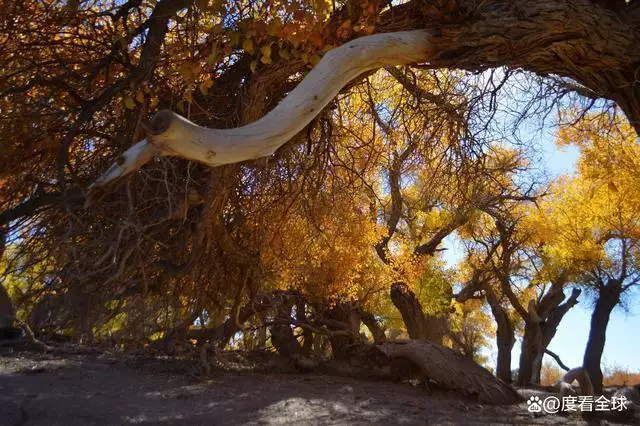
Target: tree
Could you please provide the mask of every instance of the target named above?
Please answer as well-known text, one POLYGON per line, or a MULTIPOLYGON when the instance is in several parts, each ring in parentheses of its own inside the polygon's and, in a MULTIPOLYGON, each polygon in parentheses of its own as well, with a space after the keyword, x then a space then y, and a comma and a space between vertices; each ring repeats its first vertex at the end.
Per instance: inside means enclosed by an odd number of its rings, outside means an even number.
POLYGON ((640 282, 640 274, 637 267, 639 210, 636 180, 639 151, 635 133, 630 124, 620 117, 607 114, 585 116, 573 126, 563 128, 559 134, 559 143, 564 144, 576 144, 581 150, 578 175, 573 179, 565 182, 549 210, 552 214, 558 215, 566 228, 562 233, 556 249, 559 253, 572 251, 571 261, 578 264, 582 270, 578 280, 596 295, 589 336, 584 358, 584 365, 593 383, 595 392, 602 393, 602 379, 601 362, 610 314, 621 301, 621 297, 640 282))
POLYGON ((488 251, 483 259, 477 260, 472 252, 466 262, 472 267, 471 278, 465 283, 463 289, 455 296, 458 302, 467 304, 469 301, 486 299, 496 324, 496 339, 497 355, 495 375, 507 383, 512 383, 511 366, 511 353, 515 340, 516 322, 513 318, 513 314, 509 309, 509 304, 504 302, 504 297, 500 289, 495 287, 495 281, 487 274, 486 265, 491 258, 497 246, 484 246, 488 251))
POLYGON ((471 270, 471 277, 456 298, 460 301, 483 296, 490 306, 497 324, 498 374, 504 380, 511 381, 511 352, 515 339, 514 334, 519 323, 523 324, 523 336, 519 366, 518 381, 519 385, 539 384, 543 357, 565 314, 576 304, 581 291, 575 287, 567 298, 564 291, 579 271, 579 265, 563 262, 555 257, 559 253, 551 251, 557 234, 549 229, 558 223, 540 212, 538 205, 546 205, 548 194, 536 198, 536 204, 517 202, 500 210, 488 209, 484 216, 468 226, 463 235, 469 242, 468 266, 471 270))
POLYGON ((63 327, 74 338, 92 341, 110 335, 137 347, 163 336, 186 336, 198 318, 204 331, 221 330, 223 345, 231 332, 249 324, 281 333, 282 351, 308 344, 310 334, 324 336, 343 349, 357 345, 362 320, 380 340, 378 318, 367 309, 389 304, 388 291, 392 282, 403 282, 396 299, 409 303, 422 326, 430 319, 427 296, 439 302, 450 297, 434 257, 444 239, 482 210, 492 209, 521 194, 520 187, 503 184, 512 172, 511 156, 497 153, 486 124, 469 112, 485 99, 489 118, 495 111, 495 93, 504 82, 473 85, 471 72, 504 66, 532 71, 553 81, 559 96, 568 91, 615 101, 638 127, 638 94, 635 88, 637 6, 587 1, 413 1, 398 5, 375 1, 253 2, 166 0, 151 3, 110 1, 65 3, 52 0, 7 6, 7 20, 0 26, 2 78, 0 136, 3 149, 0 223, 16 240, 24 268, 51 267, 54 278, 24 296, 33 304, 45 293, 55 294, 72 307, 63 327), (285 323, 303 328, 300 339, 285 323), (414 289, 435 290, 425 297, 414 289), (385 265, 377 264, 371 246, 385 265), (419 64, 407 70, 392 67, 419 64))

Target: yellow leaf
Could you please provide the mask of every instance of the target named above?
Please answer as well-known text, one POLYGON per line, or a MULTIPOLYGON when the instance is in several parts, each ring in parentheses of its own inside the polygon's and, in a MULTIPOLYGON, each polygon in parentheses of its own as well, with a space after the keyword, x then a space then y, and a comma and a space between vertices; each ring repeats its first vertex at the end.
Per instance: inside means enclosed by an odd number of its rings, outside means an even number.
POLYGON ((283 49, 279 50, 279 56, 283 59, 288 61, 289 59, 290 61, 290 56, 288 51, 283 49))
POLYGON ((186 62, 182 64, 181 64, 179 68, 179 72, 184 79, 184 80, 188 81, 192 81, 194 79, 194 75, 193 71, 194 69, 193 64, 186 62))
POLYGON ((199 89, 202 94, 205 95, 207 94, 209 89, 211 88, 213 84, 213 80, 212 80, 209 78, 207 78, 199 84, 199 89))
POLYGON ((264 46, 260 49, 263 56, 263 57, 267 57, 270 58, 271 56, 271 46, 270 44, 264 46))
POLYGON ((254 49, 252 40, 247 38, 243 42, 242 47, 247 53, 251 53, 255 50, 254 49))
POLYGON ((270 57, 266 56, 262 55, 264 56, 261 56, 260 61, 264 64, 270 64, 272 62, 270 57))
POLYGON ((135 100, 139 103, 141 103, 141 104, 145 102, 145 98, 144 94, 142 90, 138 90, 136 94, 135 100))
POLYGON ((135 109, 136 107, 135 101, 134 101, 133 97, 129 96, 126 96, 124 100, 124 104, 127 109, 135 109))
POLYGON ((256 62, 255 60, 250 63, 250 69, 252 73, 255 73, 257 66, 257 60, 256 62))

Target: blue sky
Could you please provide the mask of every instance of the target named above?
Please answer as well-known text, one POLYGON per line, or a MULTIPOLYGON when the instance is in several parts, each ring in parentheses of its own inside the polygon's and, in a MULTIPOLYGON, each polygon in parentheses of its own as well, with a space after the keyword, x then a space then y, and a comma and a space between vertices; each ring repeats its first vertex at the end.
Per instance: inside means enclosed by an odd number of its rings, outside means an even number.
MULTIPOLYGON (((637 336, 640 329, 640 308, 637 303, 640 296, 636 293, 632 299, 627 300, 626 311, 622 307, 617 307, 612 314, 608 328, 603 359, 603 369, 618 367, 640 372, 640 340, 637 336)), ((581 366, 585 347, 587 342, 593 300, 584 294, 579 298, 580 303, 569 311, 561 323, 557 333, 550 345, 549 349, 559 355, 565 364, 571 367, 581 366)), ((558 176, 564 174, 573 174, 579 155, 577 148, 558 149, 555 145, 552 130, 542 132, 539 136, 541 167, 552 176, 558 176)), ((463 251, 460 243, 454 238, 449 238, 444 242, 447 249, 443 254, 443 258, 448 264, 453 265, 459 261, 463 251)), ((512 354, 512 369, 517 369, 520 353, 520 339, 514 346, 512 354)), ((489 355, 490 363, 495 365, 496 351, 494 346, 489 355)), ((550 357, 545 356, 544 363, 556 364, 550 357)))

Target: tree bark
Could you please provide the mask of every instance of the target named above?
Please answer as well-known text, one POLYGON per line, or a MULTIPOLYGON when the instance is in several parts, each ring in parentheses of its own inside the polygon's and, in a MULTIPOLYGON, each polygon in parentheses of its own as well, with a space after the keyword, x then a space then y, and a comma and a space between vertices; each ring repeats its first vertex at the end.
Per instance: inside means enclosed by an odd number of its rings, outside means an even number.
POLYGON ((428 2, 415 13, 408 5, 407 18, 412 17, 435 35, 431 40, 434 54, 429 60, 431 66, 462 68, 476 71, 503 66, 528 70, 543 76, 556 75, 573 79, 585 88, 579 92, 592 98, 604 97, 613 100, 621 107, 636 130, 640 130, 640 88, 636 83, 636 71, 640 62, 640 53, 636 46, 640 39, 638 10, 630 5, 624 10, 606 8, 597 2, 586 0, 458 0, 452 12, 428 2))
POLYGON ((466 396, 473 398, 482 403, 495 404, 510 404, 520 401, 520 397, 512 387, 496 377, 470 359, 447 348, 427 341, 407 341, 405 342, 387 342, 379 345, 379 349, 387 356, 404 358, 418 365, 425 375, 434 380, 444 387, 452 389, 466 396))
POLYGON ((541 325, 542 343, 540 352, 536 355, 534 367, 534 376, 536 385, 541 383, 542 361, 545 353, 548 353, 548 347, 556 333, 560 323, 569 310, 578 303, 578 298, 581 294, 581 290, 577 288, 573 288, 569 297, 565 302, 552 308, 548 315, 546 307, 540 311, 543 311, 541 313, 546 315, 546 319, 541 325))
POLYGON ((513 325, 506 312, 493 291, 489 286, 485 286, 485 295, 488 302, 497 325, 496 340, 496 344, 498 351, 496 366, 496 376, 507 383, 512 383, 511 366, 511 354, 515 341, 515 333, 513 325))
MULTIPOLYGON (((307 356, 311 355, 313 348, 313 331, 309 329, 303 329, 303 343, 302 347, 303 353, 307 356)), ((305 300, 301 299, 296 302, 296 318, 298 322, 305 323, 307 322, 306 309, 306 304, 305 300)))
POLYGON ((606 332, 611 313, 620 300, 621 290, 621 284, 614 280, 610 280, 607 284, 600 289, 598 298, 591 319, 589 335, 583 361, 583 365, 588 373, 593 385, 595 394, 601 394, 603 389, 603 376, 601 368, 601 361, 606 339, 606 332))
POLYGON ((374 343, 378 344, 384 342, 386 338, 384 326, 382 324, 372 313, 359 309, 358 312, 360 316, 363 323, 370 331, 374 340, 374 343))
POLYGON ((529 320, 530 321, 525 321, 525 326, 521 348, 518 373, 518 385, 525 386, 536 384, 535 380, 534 367, 536 357, 540 350, 541 344, 541 332, 539 324, 529 320))

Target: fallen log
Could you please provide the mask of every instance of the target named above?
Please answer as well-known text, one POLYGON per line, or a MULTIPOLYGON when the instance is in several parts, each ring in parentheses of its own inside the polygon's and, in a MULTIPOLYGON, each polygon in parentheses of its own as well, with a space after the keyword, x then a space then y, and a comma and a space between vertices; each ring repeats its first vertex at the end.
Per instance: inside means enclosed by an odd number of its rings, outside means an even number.
POLYGON ((418 366, 426 376, 435 381, 442 387, 451 389, 467 397, 473 398, 482 403, 497 405, 512 404, 521 401, 521 397, 517 393, 514 388, 494 376, 488 371, 470 359, 447 348, 431 342, 423 341, 389 341, 378 346, 379 350, 387 356, 393 358, 397 357, 404 358, 418 366))

